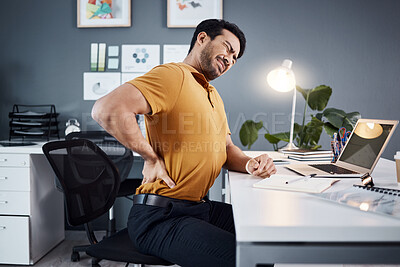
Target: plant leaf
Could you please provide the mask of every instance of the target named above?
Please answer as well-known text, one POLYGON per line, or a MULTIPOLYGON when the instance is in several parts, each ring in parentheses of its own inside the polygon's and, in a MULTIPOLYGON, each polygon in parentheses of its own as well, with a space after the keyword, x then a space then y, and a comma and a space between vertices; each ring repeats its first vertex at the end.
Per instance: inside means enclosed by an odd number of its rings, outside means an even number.
POLYGON ((328 121, 331 125, 338 129, 342 127, 345 127, 347 131, 352 131, 357 121, 361 116, 359 112, 355 112, 347 113, 342 110, 333 108, 328 108, 323 111, 324 116, 328 121))
POLYGON ((332 93, 332 91, 331 87, 324 85, 320 85, 311 90, 309 94, 308 105, 312 110, 316 110, 321 111, 325 109, 332 93))
POLYGON ((342 128, 344 118, 346 117, 346 113, 342 110, 334 108, 328 108, 323 111, 323 113, 324 117, 335 127, 339 129, 341 126, 342 128))
POLYGON ((317 145, 320 138, 320 136, 322 132, 322 127, 324 123, 316 118, 317 117, 312 117, 311 121, 307 124, 305 128, 306 134, 304 138, 304 144, 307 148, 310 145, 314 147, 317 145))
POLYGON ((290 132, 282 132, 284 133, 269 134, 265 134, 265 138, 272 144, 276 144, 280 141, 289 142, 290 138, 290 132))
POLYGON ((294 123, 294 139, 295 137, 295 136, 301 132, 302 126, 300 124, 296 123, 294 123))
POLYGON ((303 89, 299 86, 296 86, 296 90, 301 93, 304 98, 305 102, 307 99, 307 94, 313 89, 303 89))
POLYGON ((289 142, 290 138, 290 132, 281 132, 283 133, 279 133, 273 134, 273 136, 281 140, 281 141, 288 142, 289 142))
POLYGON ((277 143, 282 140, 278 138, 273 135, 267 133, 267 134, 264 135, 265 139, 267 139, 269 143, 273 144, 277 144, 277 143))
POLYGON ((347 113, 343 121, 342 127, 345 127, 346 129, 346 131, 352 131, 356 123, 361 117, 360 113, 358 112, 350 112, 352 113, 347 113))
POLYGON ((251 120, 247 120, 241 127, 239 134, 240 140, 243 146, 248 146, 248 149, 252 148, 251 147, 255 142, 258 138, 258 131, 263 127, 263 123, 262 121, 258 122, 257 123, 251 120))
POLYGON ((327 134, 332 138, 332 137, 335 132, 337 133, 338 129, 339 128, 334 127, 331 123, 327 122, 325 122, 323 126, 324 129, 327 134))

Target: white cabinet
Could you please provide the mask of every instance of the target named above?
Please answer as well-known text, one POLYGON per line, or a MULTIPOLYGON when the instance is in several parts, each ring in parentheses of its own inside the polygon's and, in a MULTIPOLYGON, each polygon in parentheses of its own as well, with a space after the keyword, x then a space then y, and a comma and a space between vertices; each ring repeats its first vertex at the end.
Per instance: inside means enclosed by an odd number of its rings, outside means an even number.
POLYGON ((4 147, 0 147, 0 264, 11 264, 30 265, 36 262, 64 239, 64 224, 63 195, 55 189, 54 182, 54 174, 50 166, 45 157, 41 152, 41 145, 37 145, 30 147, 20 147, 16 148, 4 147))

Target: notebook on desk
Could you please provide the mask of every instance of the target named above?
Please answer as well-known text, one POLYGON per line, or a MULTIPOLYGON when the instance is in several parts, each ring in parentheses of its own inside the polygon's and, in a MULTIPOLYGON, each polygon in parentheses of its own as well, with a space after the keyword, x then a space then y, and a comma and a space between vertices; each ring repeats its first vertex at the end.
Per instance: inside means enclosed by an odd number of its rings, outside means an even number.
POLYGON ((286 175, 278 175, 274 174, 270 178, 266 178, 254 184, 253 183, 253 187, 259 188, 270 189, 291 191, 311 193, 320 193, 324 191, 340 180, 336 179, 324 179, 312 178, 307 180, 302 178, 298 176, 286 175))
POLYGON ((316 174, 316 177, 325 177, 352 178, 361 177, 363 174, 372 172, 389 141, 399 121, 388 120, 360 119, 356 125, 336 163, 322 164, 290 164, 285 167, 301 175, 307 175, 316 174))

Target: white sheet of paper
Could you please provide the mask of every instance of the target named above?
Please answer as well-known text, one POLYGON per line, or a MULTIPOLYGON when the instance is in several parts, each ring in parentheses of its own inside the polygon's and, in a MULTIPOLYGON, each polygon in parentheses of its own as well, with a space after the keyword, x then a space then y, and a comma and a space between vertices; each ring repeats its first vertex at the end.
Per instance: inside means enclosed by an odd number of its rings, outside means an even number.
POLYGON ((83 100, 96 100, 103 96, 107 94, 116 88, 121 84, 121 72, 100 72, 102 73, 94 72, 85 72, 83 75, 83 100))
POLYGON ((253 185, 253 187, 269 189, 283 190, 292 191, 312 193, 320 193, 329 188, 329 187, 340 179, 318 178, 312 178, 305 180, 303 176, 285 175, 279 175, 275 174, 268 178, 263 179, 253 185))
POLYGON ((122 45, 121 68, 121 72, 146 72, 150 70, 154 67, 160 64, 160 45, 122 45))
POLYGON ((164 45, 163 48, 163 63, 169 63, 173 62, 177 63, 183 61, 187 55, 190 47, 190 45, 164 45))

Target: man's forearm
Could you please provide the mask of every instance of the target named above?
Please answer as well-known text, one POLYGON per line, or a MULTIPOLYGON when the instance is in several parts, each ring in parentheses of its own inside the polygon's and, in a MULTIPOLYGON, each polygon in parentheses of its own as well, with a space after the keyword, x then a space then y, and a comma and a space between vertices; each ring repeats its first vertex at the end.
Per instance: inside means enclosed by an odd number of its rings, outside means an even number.
POLYGON ((126 147, 136 152, 142 156, 144 160, 151 161, 156 161, 158 157, 151 146, 145 139, 142 134, 136 120, 136 114, 131 112, 124 112, 124 113, 116 111, 115 113, 110 113, 98 110, 94 107, 92 113, 92 117, 108 132, 112 135, 122 144, 126 147))
POLYGON ((227 146, 227 160, 225 164, 224 163, 224 168, 225 168, 229 170, 242 172, 246 172, 245 166, 248 160, 252 158, 245 155, 240 148, 235 145, 231 145, 227 146))

